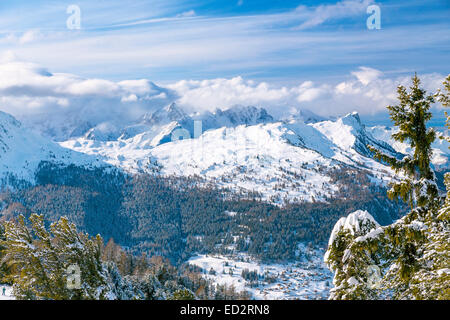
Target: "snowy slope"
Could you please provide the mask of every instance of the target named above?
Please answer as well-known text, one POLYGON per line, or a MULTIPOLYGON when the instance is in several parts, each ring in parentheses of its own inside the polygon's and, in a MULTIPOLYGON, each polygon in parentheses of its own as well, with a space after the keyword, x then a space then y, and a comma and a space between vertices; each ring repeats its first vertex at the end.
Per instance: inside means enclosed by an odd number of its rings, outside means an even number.
POLYGON ((89 167, 107 165, 94 156, 91 156, 68 149, 63 148, 57 144, 50 141, 40 136, 40 135, 25 128, 14 118, 6 113, 0 112, 0 179, 3 180, 10 174, 18 178, 29 182, 33 182, 35 178, 35 172, 38 166, 41 161, 49 161, 63 165, 74 164, 89 167))
POLYGON ((188 131, 191 137, 195 137, 194 126, 194 121, 202 121, 202 131, 224 127, 234 127, 240 125, 255 125, 261 123, 273 122, 274 120, 265 109, 248 106, 237 106, 224 110, 217 109, 214 113, 208 111, 201 113, 197 113, 190 115, 186 114, 183 109, 176 105, 176 103, 172 103, 153 112, 147 112, 137 119, 121 127, 116 126, 109 122, 105 122, 83 131, 79 130, 80 134, 78 136, 72 135, 72 137, 77 137, 84 136, 87 140, 106 141, 115 141, 119 139, 125 140, 134 137, 145 132, 146 139, 158 138, 153 141, 154 145, 170 142, 170 136, 173 130, 182 128, 188 131), (161 135, 164 131, 165 135, 161 135))
POLYGON ((322 121, 311 125, 321 132, 331 140, 336 145, 342 149, 348 151, 352 150, 361 155, 370 157, 371 152, 368 150, 367 146, 369 145, 373 146, 382 151, 393 156, 401 157, 401 155, 387 143, 382 140, 376 139, 370 132, 366 130, 365 126, 362 124, 358 113, 354 112, 336 120, 337 121, 322 121))
POLYGON ((326 158, 316 151, 306 148, 303 140, 294 132, 281 123, 272 123, 252 126, 240 126, 233 128, 223 128, 206 131, 199 139, 183 140, 153 146, 152 139, 146 140, 144 133, 130 139, 111 142, 102 142, 80 139, 65 142, 60 145, 90 154, 100 154, 105 157, 107 162, 134 172, 142 170, 153 171, 155 167, 162 166, 161 174, 190 175, 198 175, 216 181, 218 185, 232 188, 237 190, 242 188, 248 191, 258 191, 263 193, 267 199, 273 196, 279 197, 288 196, 310 201, 312 197, 321 198, 321 192, 333 193, 336 189, 321 187, 329 182, 330 178, 322 175, 317 172, 319 165, 330 168, 337 164, 332 159, 326 158), (300 176, 305 180, 301 184, 298 180, 300 176))

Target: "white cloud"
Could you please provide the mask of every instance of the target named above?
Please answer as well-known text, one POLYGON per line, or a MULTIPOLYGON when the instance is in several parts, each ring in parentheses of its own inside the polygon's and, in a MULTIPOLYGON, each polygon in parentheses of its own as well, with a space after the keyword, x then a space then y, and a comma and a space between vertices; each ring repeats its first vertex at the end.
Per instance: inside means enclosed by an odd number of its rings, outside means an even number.
POLYGON ((0 44, 4 44, 13 45, 15 44, 22 45, 34 42, 39 40, 43 38, 44 36, 39 30, 35 29, 31 30, 28 30, 24 32, 7 33, 4 37, 0 38, 0 44))
MULTIPOLYGON (((77 126, 107 124, 108 128, 125 124, 136 119, 144 113, 153 111, 174 101, 185 107, 187 111, 213 111, 218 108, 225 109, 234 105, 252 105, 266 108, 273 116, 280 118, 295 114, 301 109, 308 109, 321 115, 336 116, 357 110, 362 114, 369 115, 384 111, 386 106, 396 102, 396 88, 398 84, 409 85, 409 77, 388 78, 382 71, 367 67, 362 67, 344 76, 345 80, 337 83, 318 83, 311 81, 305 81, 297 85, 285 86, 277 86, 267 82, 259 82, 238 77, 203 80, 186 80, 175 82, 164 87, 156 85, 147 79, 127 80, 116 82, 103 79, 86 79, 71 74, 53 73, 35 64, 18 61, 10 53, 0 60, 0 110, 10 113, 29 124, 39 123, 41 130, 59 138, 67 137, 77 126)), ((445 75, 435 74, 419 75, 423 82, 423 87, 433 93, 442 83, 445 75)))
MULTIPOLYGON (((305 108, 324 116, 337 116, 354 111, 367 115, 372 115, 386 110, 386 106, 396 102, 396 89, 399 84, 409 85, 410 77, 385 78, 382 71, 367 67, 361 67, 347 76, 342 76, 349 79, 338 83, 315 83, 311 81, 306 81, 296 86, 275 86, 265 82, 256 82, 237 77, 229 79, 218 79, 198 81, 180 81, 167 87, 178 93, 179 97, 178 103, 192 110, 207 110, 212 111, 217 108, 225 109, 234 105, 254 105, 267 108, 270 113, 277 117, 286 117, 300 109, 305 108)), ((425 74, 421 76, 424 88, 430 92, 434 92, 441 86, 444 76, 439 74, 425 74)))
POLYGON ((67 136, 75 127, 87 123, 94 125, 104 122, 119 125, 135 119, 145 112, 152 111, 172 101, 175 97, 166 89, 157 86, 145 79, 116 82, 102 79, 86 79, 70 74, 52 73, 34 64, 14 60, 14 57, 10 56, 0 64, 0 110, 10 113, 27 123, 32 123, 44 126, 41 130, 46 131, 60 138, 67 136))
POLYGON ((367 85, 371 82, 380 78, 383 74, 383 73, 378 70, 372 68, 366 67, 360 67, 358 71, 353 71, 352 73, 362 84, 367 85))
POLYGON ((188 11, 187 11, 177 15, 177 17, 183 17, 181 18, 191 17, 195 17, 196 15, 196 14, 195 10, 190 10, 188 11))
POLYGON ((365 12, 367 8, 374 0, 344 0, 331 5, 321 5, 312 9, 308 7, 302 5, 296 8, 296 12, 306 16, 307 20, 301 24, 298 28, 301 29, 305 29, 313 27, 321 24, 331 19, 336 19, 340 18, 349 17, 365 12))
POLYGON ((298 89, 298 93, 297 101, 301 103, 313 101, 319 98, 324 95, 326 95, 329 89, 329 86, 325 85, 324 85, 320 87, 315 87, 313 82, 309 81, 305 81, 298 89))
POLYGON ((249 105, 258 104, 270 105, 274 104, 278 104, 289 97, 288 88, 271 88, 270 85, 264 82, 256 83, 252 81, 246 81, 241 76, 229 79, 218 79, 198 81, 191 80, 187 81, 184 80, 168 86, 171 89, 177 92, 180 97, 178 101, 179 103, 192 109, 213 110, 217 108, 226 108, 233 105, 240 104, 245 104, 249 105))
POLYGON ((6 50, 0 54, 0 63, 5 63, 18 60, 18 58, 15 52, 11 50, 6 50))
POLYGON ((24 44, 35 41, 41 38, 42 36, 42 35, 39 30, 30 30, 28 31, 27 31, 20 36, 19 41, 20 44, 24 44))
POLYGON ((137 95, 133 94, 128 95, 130 96, 122 97, 121 102, 134 102, 138 101, 137 95))

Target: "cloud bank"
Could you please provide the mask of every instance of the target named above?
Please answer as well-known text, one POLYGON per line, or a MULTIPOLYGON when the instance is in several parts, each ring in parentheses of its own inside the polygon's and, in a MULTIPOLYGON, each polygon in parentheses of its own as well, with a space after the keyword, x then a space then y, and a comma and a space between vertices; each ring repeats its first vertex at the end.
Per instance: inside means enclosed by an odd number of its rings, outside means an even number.
MULTIPOLYGON (((388 78, 382 71, 367 67, 361 67, 347 75, 343 75, 343 80, 335 83, 319 83, 307 81, 291 86, 278 86, 265 82, 258 82, 240 77, 203 80, 184 80, 163 86, 159 86, 147 79, 113 81, 96 78, 83 78, 72 74, 60 73, 53 73, 35 64, 17 61, 11 54, 0 60, 0 110, 10 113, 30 126, 38 127, 42 132, 58 139, 64 139, 87 126, 96 126, 109 127, 120 126, 134 121, 147 112, 152 112, 172 102, 176 102, 190 112, 214 111, 218 108, 225 109, 235 105, 252 105, 266 108, 272 115, 278 118, 289 117, 305 108, 323 116, 338 116, 355 110, 364 115, 372 115, 385 111, 386 106, 396 102, 396 88, 398 84, 409 85, 409 77, 388 78)), ((419 75, 423 81, 423 85, 430 93, 440 87, 445 75, 432 73, 419 75)))
MULTIPOLYGON (((386 111, 386 106, 396 102, 396 89, 399 84, 408 86, 410 82, 410 76, 391 78, 386 77, 382 71, 367 67, 360 67, 349 75, 342 75, 346 80, 334 84, 330 83, 316 83, 312 81, 305 81, 296 86, 289 87, 285 86, 277 87, 265 82, 257 82, 239 77, 228 79, 218 79, 199 81, 180 81, 168 86, 180 96, 177 102, 193 110, 210 110, 218 107, 225 108, 235 105, 253 105, 265 107, 272 114, 280 118, 286 117, 302 109, 308 109, 322 116, 337 116, 356 111, 364 115, 373 115, 377 113, 386 111)), ((422 85, 430 92, 435 92, 441 85, 444 79, 444 75, 432 73, 420 75, 422 79, 422 85)))
POLYGON ((153 111, 167 104, 176 99, 175 95, 167 89, 158 86, 146 79, 132 80, 127 80, 116 82, 108 80, 92 78, 90 79, 82 78, 72 74, 58 73, 52 73, 41 67, 32 63, 17 61, 11 54, 0 60, 0 103, 0 110, 12 114, 24 123, 39 129, 45 134, 61 139, 69 135, 80 126, 96 125, 106 122, 118 125, 132 121, 144 113, 153 111))

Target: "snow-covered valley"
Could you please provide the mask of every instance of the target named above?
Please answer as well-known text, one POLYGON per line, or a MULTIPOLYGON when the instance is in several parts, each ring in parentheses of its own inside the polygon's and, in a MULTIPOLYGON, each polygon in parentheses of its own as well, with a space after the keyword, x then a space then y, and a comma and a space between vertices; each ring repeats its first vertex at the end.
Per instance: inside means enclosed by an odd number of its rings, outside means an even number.
POLYGON ((253 299, 262 300, 323 300, 328 298, 329 291, 332 286, 332 273, 328 270, 323 261, 324 250, 303 244, 299 244, 300 257, 297 261, 284 264, 267 264, 256 261, 247 255, 242 253, 229 256, 215 255, 198 255, 189 259, 188 263, 201 268, 204 276, 219 285, 233 286, 237 292, 247 291, 253 299))

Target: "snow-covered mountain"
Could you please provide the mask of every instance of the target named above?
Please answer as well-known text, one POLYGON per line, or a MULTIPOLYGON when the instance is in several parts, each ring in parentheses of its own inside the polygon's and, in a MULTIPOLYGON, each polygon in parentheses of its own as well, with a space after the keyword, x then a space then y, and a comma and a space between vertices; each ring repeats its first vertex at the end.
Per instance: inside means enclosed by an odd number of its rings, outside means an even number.
POLYGON ((236 107, 229 110, 191 116, 187 116, 173 104, 154 114, 146 115, 138 125, 126 128, 124 133, 115 141, 99 141, 85 136, 63 142, 61 146, 88 154, 102 156, 106 162, 133 172, 158 172, 165 175, 200 176, 221 186, 231 188, 235 190, 256 191, 262 194, 263 198, 275 202, 281 202, 286 199, 302 201, 322 200, 334 194, 339 190, 339 186, 332 182, 331 172, 336 169, 355 167, 369 170, 375 182, 382 183, 386 172, 393 175, 389 168, 371 159, 366 146, 370 144, 395 156, 401 156, 386 142, 376 139, 367 131, 356 113, 350 114, 334 121, 330 120, 306 123, 301 119, 293 119, 286 121, 275 121, 265 110, 252 107, 236 107), (187 137, 197 138, 172 141, 172 136, 178 130, 188 131, 187 137), (201 132, 195 132, 195 122, 201 122, 201 132))
POLYGON ((169 105, 152 113, 148 113, 144 114, 141 118, 141 123, 144 123, 150 126, 166 124, 175 121, 179 122, 183 122, 189 120, 189 116, 181 109, 176 106, 175 102, 169 105))
POLYGON ((207 113, 202 116, 196 118, 197 120, 201 120, 205 122, 208 128, 231 127, 239 125, 255 125, 261 123, 273 122, 274 120, 272 116, 268 114, 266 110, 262 108, 258 108, 253 106, 234 106, 234 107, 227 109, 223 111, 218 109, 213 113, 207 113))
MULTIPOLYGON (((277 121, 262 108, 237 106, 226 110, 189 115, 174 103, 150 113, 143 114, 137 121, 122 128, 107 125, 91 127, 84 134, 56 144, 25 128, 11 116, 0 114, 0 176, 4 177, 11 173, 28 181, 32 181, 37 167, 41 161, 88 166, 102 166, 108 164, 132 173, 147 172, 169 175, 188 176, 197 175, 222 187, 249 192, 258 191, 264 199, 279 204, 286 200, 303 201, 323 200, 339 192, 340 187, 336 180, 335 170, 349 168, 366 170, 372 182, 384 185, 395 176, 390 168, 372 159, 366 145, 372 145, 398 158, 409 152, 405 146, 394 143, 388 138, 392 133, 389 128, 379 127, 365 128, 356 112, 334 120, 322 120, 310 113, 289 120, 277 121)), ((442 142, 436 142, 435 166, 448 166, 449 156, 447 146, 442 142)))
POLYGON ((311 111, 304 109, 306 110, 299 110, 297 114, 294 114, 289 118, 295 120, 300 120, 307 124, 320 122, 328 120, 332 120, 332 118, 327 118, 316 114, 311 111))
MULTIPOLYGON (((169 134, 176 129, 183 129, 188 131, 191 137, 195 137, 194 126, 194 121, 201 121, 203 130, 217 129, 223 127, 234 127, 240 125, 255 125, 261 123, 266 123, 274 121, 273 117, 269 115, 265 109, 251 106, 235 106, 223 111, 218 109, 214 112, 206 112, 189 115, 175 103, 171 104, 155 111, 146 113, 137 120, 121 128, 116 127, 110 123, 103 123, 87 130, 84 137, 90 140, 107 141, 113 141, 119 138, 124 139, 132 138, 139 134, 146 133, 146 138, 160 136, 161 131, 169 134)), ((153 142, 154 145, 170 142, 170 138, 165 140, 161 137, 153 142)))
POLYGON ((1 111, 0 113, 0 184, 8 184, 8 179, 13 176, 17 179, 30 182, 34 182, 36 170, 42 161, 52 162, 59 165, 64 165, 75 164, 80 166, 93 167, 108 166, 95 156, 88 155, 64 148, 32 131, 23 127, 22 124, 13 117, 1 111))
POLYGON ((379 149, 392 156, 402 156, 387 143, 382 140, 376 139, 370 132, 366 130, 366 127, 362 124, 358 113, 354 112, 334 121, 329 120, 315 123, 312 126, 329 138, 334 144, 344 150, 352 150, 363 156, 370 157, 371 153, 367 146, 370 145, 379 149))

